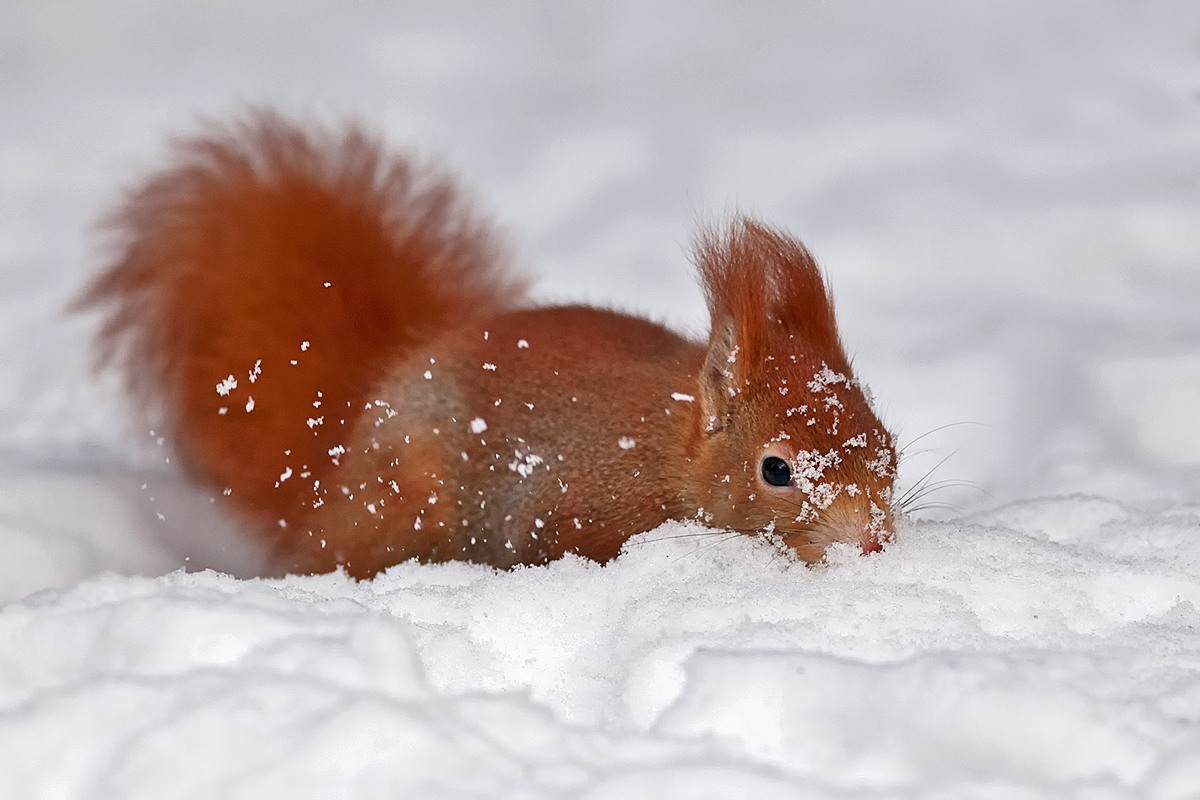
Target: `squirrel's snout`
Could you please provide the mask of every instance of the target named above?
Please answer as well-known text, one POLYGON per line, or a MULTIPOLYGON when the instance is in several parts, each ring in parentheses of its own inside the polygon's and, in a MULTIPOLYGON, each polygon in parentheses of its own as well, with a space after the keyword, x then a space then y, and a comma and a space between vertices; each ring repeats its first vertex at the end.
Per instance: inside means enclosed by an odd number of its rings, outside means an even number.
POLYGON ((842 543, 858 547, 864 555, 881 552, 894 536, 894 528, 890 506, 881 507, 868 496, 859 495, 858 497, 841 496, 825 509, 809 534, 807 547, 793 547, 799 556, 810 563, 819 560, 833 543, 842 543))
POLYGON ((864 555, 882 551, 883 547, 881 542, 878 537, 873 534, 869 534, 861 540, 861 548, 864 555))

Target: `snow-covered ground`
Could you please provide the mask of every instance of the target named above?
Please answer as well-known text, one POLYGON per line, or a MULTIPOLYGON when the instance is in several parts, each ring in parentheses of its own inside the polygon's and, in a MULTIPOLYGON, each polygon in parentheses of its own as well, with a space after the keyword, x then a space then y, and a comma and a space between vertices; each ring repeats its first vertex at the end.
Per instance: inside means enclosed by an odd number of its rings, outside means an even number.
POLYGON ((1200 796, 1200 6, 1192 0, 1011 0, 1005 3, 377 2, 8 0, 0 6, 0 600, 0 798, 124 797, 1185 798, 1200 796), (88 374, 86 346, 95 319, 64 316, 61 309, 101 260, 90 226, 131 178, 156 163, 166 136, 254 101, 313 119, 366 118, 398 145, 444 158, 506 228, 542 299, 611 303, 702 336, 706 320, 685 254, 696 223, 745 209, 803 236, 832 277, 843 334, 888 423, 911 445, 901 478, 910 485, 945 458, 934 477, 957 482, 929 498, 950 505, 902 522, 895 545, 869 559, 838 551, 815 569, 792 563, 764 544, 674 524, 638 538, 606 568, 574 559, 505 574, 468 565, 402 566, 361 585, 337 576, 256 581, 254 548, 168 465, 171 444, 134 425, 112 377, 88 374))

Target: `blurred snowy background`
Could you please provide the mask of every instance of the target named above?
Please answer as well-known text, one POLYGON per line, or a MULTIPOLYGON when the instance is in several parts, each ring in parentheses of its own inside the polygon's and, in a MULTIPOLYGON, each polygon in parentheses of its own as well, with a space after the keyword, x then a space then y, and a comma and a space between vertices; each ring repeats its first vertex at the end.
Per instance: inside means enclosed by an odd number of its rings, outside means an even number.
POLYGON ((1039 796, 1186 796, 1200 785, 1200 615, 1200 265, 1200 5, 1192 0, 1011 0, 1005 3, 867 2, 190 2, 7 0, 0 6, 0 600, 61 586, 0 610, 0 786, 5 796, 178 796, 171 772, 190 776, 195 797, 378 793, 636 796, 937 796, 1039 796), (89 375, 87 348, 94 321, 61 310, 101 261, 92 225, 126 184, 159 162, 167 136, 192 129, 199 114, 220 117, 261 102, 311 120, 365 119, 398 147, 443 159, 505 228, 541 299, 612 304, 702 336, 707 322, 686 254, 696 224, 746 210, 802 236, 830 274, 847 347, 902 443, 920 436, 901 477, 910 484, 948 455, 935 477, 965 482, 931 498, 958 507, 909 524, 891 552, 813 570, 785 567, 754 549, 679 555, 686 569, 654 576, 667 554, 632 552, 606 571, 569 563, 519 575, 406 567, 357 590, 330 579, 268 583, 163 574, 182 566, 253 575, 254 554, 165 463, 170 446, 132 423, 113 378, 89 375), (411 720, 377 709, 300 724, 261 697, 255 724, 232 724, 255 673, 292 660, 255 643, 290 641, 302 687, 278 702, 295 709, 332 674, 349 683, 328 707, 402 696, 420 711, 411 720), (670 604, 714 582, 724 587, 693 617, 670 604), (205 707, 204 676, 220 663, 231 694, 205 707), (327 764, 328 786, 309 775, 339 741, 366 749, 327 764), (526 734, 507 756, 478 754, 487 724, 498 742, 526 734), (312 738, 283 756, 261 742, 298 729, 312 738), (387 749, 420 731, 437 758, 387 749), (167 682, 151 700, 122 684, 149 674, 167 682), (549 766, 529 767, 537 735, 555 743, 549 766), (878 717, 892 706, 871 692, 900 693, 906 717, 878 717), (658 598, 665 618, 620 626, 658 598), (235 759, 205 737, 232 730, 235 759), (345 675, 392 669, 397 685, 345 675), (815 676, 798 701, 797 670, 815 676), (456 784, 469 765, 483 782, 456 784), (955 704, 983 684, 992 694, 955 704), (788 573, 758 582, 754 569, 788 573), (721 653, 774 649, 773 657, 721 653))

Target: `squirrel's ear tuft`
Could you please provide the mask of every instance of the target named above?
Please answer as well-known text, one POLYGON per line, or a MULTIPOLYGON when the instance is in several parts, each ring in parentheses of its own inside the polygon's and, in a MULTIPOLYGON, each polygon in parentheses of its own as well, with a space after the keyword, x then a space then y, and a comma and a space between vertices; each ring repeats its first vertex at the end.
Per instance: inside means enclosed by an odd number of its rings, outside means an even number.
MULTIPOLYGON (((784 347, 792 352, 804 351, 817 359, 839 364, 845 360, 835 323, 832 303, 815 260, 801 242, 787 234, 754 220, 737 217, 724 232, 701 231, 694 248, 694 257, 709 310, 712 328, 703 384, 707 386, 713 367, 721 365, 733 383, 752 386, 757 382, 767 356, 784 347)), ((719 369, 714 373, 726 377, 719 369)))

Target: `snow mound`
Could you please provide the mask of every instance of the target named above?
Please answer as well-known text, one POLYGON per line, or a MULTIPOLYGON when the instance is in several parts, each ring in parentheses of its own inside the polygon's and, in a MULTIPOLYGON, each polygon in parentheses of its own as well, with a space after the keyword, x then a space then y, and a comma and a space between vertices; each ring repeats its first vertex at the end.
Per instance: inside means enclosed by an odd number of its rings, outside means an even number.
POLYGON ((836 550, 826 564, 807 568, 759 540, 673 522, 631 541, 622 556, 606 567, 574 558, 506 573, 470 564, 399 565, 373 581, 356 583, 340 575, 245 581, 210 571, 150 579, 102 575, 65 590, 48 589, 0 609, 0 795, 7 797, 775 797, 1189 797, 1200 791, 1200 577, 1200 508, 1136 514, 1106 500, 1079 496, 1027 501, 964 521, 904 523, 893 546, 871 558, 836 550))

